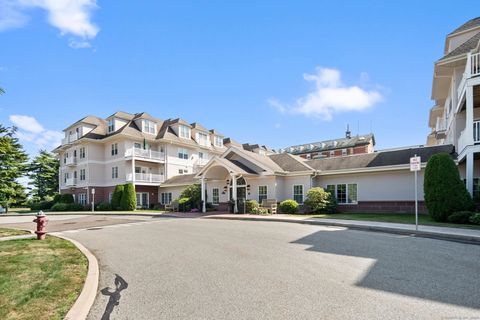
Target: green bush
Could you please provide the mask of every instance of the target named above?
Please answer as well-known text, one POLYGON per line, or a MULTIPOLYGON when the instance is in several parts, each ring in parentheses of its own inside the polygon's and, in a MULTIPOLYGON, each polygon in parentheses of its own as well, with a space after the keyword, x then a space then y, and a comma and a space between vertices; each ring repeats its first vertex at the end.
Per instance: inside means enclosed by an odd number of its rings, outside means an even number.
POLYGON ((429 160, 425 171, 424 184, 424 194, 425 204, 431 217, 436 221, 446 221, 449 216, 454 212, 473 210, 474 203, 463 182, 460 178, 459 172, 457 167, 449 154, 441 153, 432 156, 429 160))
POLYGON ((67 211, 69 206, 70 205, 65 203, 59 202, 58 202, 51 207, 51 211, 67 211))
POLYGON ((459 212, 455 212, 448 216, 448 221, 452 223, 464 224, 468 224, 470 221, 471 216, 475 213, 468 211, 461 211, 459 212))
POLYGON ((121 200, 123 193, 124 189, 124 185, 116 185, 114 192, 112 196, 111 205, 111 209, 114 210, 121 210, 121 200))
POLYGON ((180 212, 185 212, 190 211, 190 202, 191 202, 190 198, 186 197, 182 198, 181 197, 178 201, 179 209, 180 212))
POLYGON ((188 186, 181 192, 180 198, 189 198, 189 202, 190 208, 196 208, 201 209, 201 185, 197 184, 193 184, 188 186))
POLYGON ((72 194, 63 194, 62 196, 61 194, 60 202, 63 203, 69 204, 70 203, 74 203, 74 198, 72 194))
POLYGON ((246 213, 253 213, 253 209, 254 210, 260 207, 259 203, 255 200, 247 200, 246 203, 246 213))
POLYGON ((251 212, 248 213, 260 215, 265 215, 269 214, 269 212, 267 208, 262 208, 264 207, 256 206, 258 207, 253 207, 251 212))
POLYGON ((111 210, 111 205, 109 203, 105 202, 103 202, 99 203, 96 207, 96 210, 103 211, 107 211, 111 210))
POLYGON ((83 211, 85 210, 85 206, 82 205, 77 203, 69 203, 71 204, 67 204, 67 211, 83 211))
POLYGON ((320 187, 316 187, 310 189, 307 193, 306 198, 304 204, 308 207, 310 212, 317 213, 336 213, 337 203, 336 198, 329 192, 320 187))
POLYGON ((56 203, 61 202, 62 198, 62 195, 60 194, 56 194, 53 199, 53 202, 56 203))
POLYGON ((470 218, 469 220, 470 222, 471 223, 480 225, 480 213, 474 213, 470 218))
POLYGON ((294 214, 298 212, 299 204, 294 200, 288 199, 290 200, 285 200, 281 202, 279 208, 282 214, 283 213, 290 214, 294 214))
POLYGON ((132 211, 136 209, 136 197, 135 188, 133 184, 132 183, 128 183, 124 185, 124 188, 120 203, 121 210, 132 211))
POLYGON ((54 202, 52 201, 39 201, 41 202, 36 202, 29 204, 29 208, 34 211, 43 210, 49 210, 54 204, 54 202))

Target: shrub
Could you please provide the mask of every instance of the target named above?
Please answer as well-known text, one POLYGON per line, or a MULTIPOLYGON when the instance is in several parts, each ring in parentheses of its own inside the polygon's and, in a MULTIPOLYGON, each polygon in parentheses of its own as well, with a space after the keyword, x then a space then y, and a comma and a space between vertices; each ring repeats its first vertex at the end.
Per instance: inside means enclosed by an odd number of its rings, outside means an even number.
POLYGON ((111 210, 111 205, 109 203, 105 202, 102 202, 97 205, 97 210, 102 211, 107 211, 111 210))
POLYGON ((256 206, 258 207, 253 207, 251 212, 249 213, 260 215, 265 215, 269 214, 269 212, 267 208, 262 208, 264 207, 256 206))
POLYGON ((454 212, 463 211, 468 211, 473 209, 474 203, 463 182, 460 178, 458 169, 454 162, 448 154, 444 153, 440 153, 432 156, 429 160, 425 171, 424 184, 424 192, 425 204, 431 217, 436 221, 446 221, 449 215, 454 212))
POLYGON ((53 202, 56 203, 61 202, 62 198, 62 195, 60 194, 56 194, 53 199, 53 202))
POLYGON ((123 210, 132 211, 136 209, 136 197, 135 188, 133 184, 132 183, 128 183, 124 185, 124 188, 120 202, 120 208, 123 210))
POLYGON ((63 203, 69 204, 70 203, 74 203, 74 198, 72 194, 63 194, 62 196, 61 194, 60 202, 63 203))
POLYGON ((335 197, 329 192, 320 187, 316 187, 311 189, 307 192, 307 196, 305 200, 305 205, 308 206, 309 210, 314 213, 336 213, 337 202, 335 197))
POLYGON ((77 203, 69 203, 71 204, 67 204, 67 211, 84 211, 85 209, 86 208, 82 205, 77 203))
POLYGON ((201 208, 201 185, 197 184, 193 184, 188 186, 181 192, 180 198, 189 198, 189 204, 191 208, 201 208))
POLYGON ((47 210, 51 209, 54 204, 54 202, 52 201, 42 201, 38 202, 30 203, 29 208, 34 211, 43 210, 47 210))
POLYGON ((282 213, 293 214, 297 213, 298 211, 299 204, 294 200, 288 199, 290 200, 285 200, 281 202, 279 208, 282 213))
POLYGON ((184 212, 186 212, 190 210, 190 202, 191 202, 190 198, 185 197, 178 200, 179 210, 179 211, 184 212))
POLYGON ((246 213, 253 213, 253 210, 258 209, 260 207, 259 203, 255 200, 249 200, 247 201, 246 202, 246 213))
POLYGON ((448 216, 448 221, 452 223, 464 224, 468 224, 470 221, 470 219, 473 214, 473 212, 467 211, 462 211, 458 212, 455 212, 448 216))
POLYGON ((55 204, 51 207, 51 211, 67 211, 67 210, 69 206, 70 205, 65 203, 59 202, 55 204))
POLYGON ((479 224, 480 226, 480 213, 475 213, 470 217, 469 221, 474 224, 479 224))
POLYGON ((120 204, 124 189, 124 185, 116 185, 116 186, 112 195, 111 205, 111 209, 114 210, 121 210, 121 204, 120 204))

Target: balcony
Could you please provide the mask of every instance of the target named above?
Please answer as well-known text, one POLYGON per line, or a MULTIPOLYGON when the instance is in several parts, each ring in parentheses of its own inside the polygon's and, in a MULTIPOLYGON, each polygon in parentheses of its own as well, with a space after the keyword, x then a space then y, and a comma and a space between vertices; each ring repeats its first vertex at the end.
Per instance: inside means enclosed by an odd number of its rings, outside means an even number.
POLYGON ((461 97, 465 88, 466 83, 467 79, 474 77, 480 76, 480 53, 473 54, 469 53, 467 56, 467 61, 464 74, 459 84, 457 91, 457 97, 459 101, 461 97))
POLYGON ((77 158, 75 157, 70 157, 65 159, 65 165, 68 166, 73 166, 77 165, 77 158))
POLYGON ((436 137, 437 139, 441 139, 445 138, 446 134, 446 120, 442 117, 438 117, 436 123, 435 129, 436 137))
POLYGON ((74 142, 75 141, 79 139, 80 138, 79 134, 75 133, 73 134, 72 134, 63 139, 62 140, 62 145, 63 145, 74 142))
POLYGON ((467 146, 471 145, 473 141, 473 144, 479 144, 480 142, 480 121, 475 121, 473 124, 473 140, 469 139, 465 133, 465 130, 462 131, 458 139, 458 149, 457 153, 460 154, 467 146))
MULTIPOLYGON (((135 183, 146 183, 159 184, 164 182, 164 175, 147 173, 135 173, 134 179, 135 177, 135 183)), ((128 181, 133 182, 131 173, 127 174, 126 179, 128 181)))
POLYGON ((65 186, 69 187, 73 187, 76 186, 76 182, 77 183, 75 178, 68 178, 67 180, 66 178, 65 185, 65 186))
POLYGON ((131 149, 127 149, 125 153, 125 157, 132 157, 150 160, 159 161, 165 161, 165 154, 164 152, 154 151, 150 149, 149 150, 138 148, 129 148, 131 149))

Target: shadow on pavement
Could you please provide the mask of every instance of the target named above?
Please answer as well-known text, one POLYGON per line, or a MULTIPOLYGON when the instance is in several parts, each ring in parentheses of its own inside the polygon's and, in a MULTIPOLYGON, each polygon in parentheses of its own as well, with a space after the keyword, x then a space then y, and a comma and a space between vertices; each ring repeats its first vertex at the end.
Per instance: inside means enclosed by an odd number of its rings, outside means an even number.
POLYGON ((115 289, 114 291, 110 291, 110 287, 103 288, 101 291, 102 294, 110 297, 107 305, 103 315, 101 319, 104 320, 109 320, 110 316, 113 311, 114 307, 119 305, 119 301, 121 297, 121 291, 122 291, 128 288, 128 283, 121 277, 117 273, 114 281, 115 285, 115 289))
POLYGON ((444 241, 368 232, 347 230, 336 231, 318 231, 291 243, 309 245, 308 251, 374 259, 376 261, 369 270, 362 270, 366 274, 354 284, 358 286, 393 293, 478 309, 480 309, 480 299, 478 295, 480 288, 480 278, 478 274, 480 263, 480 246, 462 244, 444 241))

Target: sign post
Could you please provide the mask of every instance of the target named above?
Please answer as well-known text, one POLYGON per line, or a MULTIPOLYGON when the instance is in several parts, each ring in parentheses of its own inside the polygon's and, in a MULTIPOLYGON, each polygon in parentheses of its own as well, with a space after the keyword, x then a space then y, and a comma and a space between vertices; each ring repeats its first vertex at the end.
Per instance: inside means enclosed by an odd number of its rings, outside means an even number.
POLYGON ((92 188, 91 191, 92 197, 92 201, 91 205, 92 205, 91 211, 94 212, 95 195, 95 188, 92 188))
POLYGON ((414 171, 415 183, 415 219, 416 231, 418 231, 418 192, 417 188, 418 182, 418 176, 417 172, 421 170, 421 160, 420 156, 415 155, 414 157, 410 158, 410 171, 414 171))

